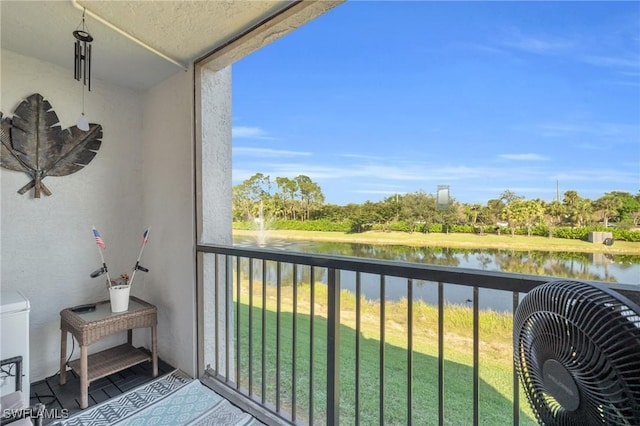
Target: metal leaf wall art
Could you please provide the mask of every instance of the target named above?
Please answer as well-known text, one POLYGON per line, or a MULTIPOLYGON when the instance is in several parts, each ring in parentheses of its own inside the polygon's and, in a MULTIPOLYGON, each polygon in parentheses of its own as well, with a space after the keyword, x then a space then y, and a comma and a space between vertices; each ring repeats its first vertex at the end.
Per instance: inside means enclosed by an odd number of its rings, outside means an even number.
POLYGON ((12 170, 25 172, 32 180, 17 191, 22 195, 34 187, 34 197, 39 199, 41 192, 48 196, 52 194, 42 181, 46 176, 64 176, 77 172, 89 163, 95 156, 100 147, 103 134, 101 125, 92 123, 88 131, 82 131, 75 125, 63 130, 60 125, 58 118, 51 105, 42 95, 36 93, 23 100, 15 110, 13 118, 5 117, 0 111, 1 139, 0 166, 12 170))

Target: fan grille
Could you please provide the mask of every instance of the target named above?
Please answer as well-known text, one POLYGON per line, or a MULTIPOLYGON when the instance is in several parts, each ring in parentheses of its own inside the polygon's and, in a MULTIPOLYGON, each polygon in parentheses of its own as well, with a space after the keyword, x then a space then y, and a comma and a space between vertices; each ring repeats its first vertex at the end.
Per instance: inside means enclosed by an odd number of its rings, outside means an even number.
POLYGON ((549 425, 640 425, 640 308, 634 303, 610 289, 597 285, 571 281, 555 281, 537 287, 527 295, 517 309, 514 320, 514 364, 528 399, 540 424, 549 425), (560 374, 554 378, 545 367, 545 363, 560 374))

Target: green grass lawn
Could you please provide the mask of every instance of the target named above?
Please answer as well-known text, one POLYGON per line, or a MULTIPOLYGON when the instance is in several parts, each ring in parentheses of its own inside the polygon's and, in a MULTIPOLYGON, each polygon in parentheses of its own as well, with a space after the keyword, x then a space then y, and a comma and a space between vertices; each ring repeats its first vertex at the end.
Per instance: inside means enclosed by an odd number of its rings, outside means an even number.
MULTIPOLYGON (((265 401, 275 405, 277 400, 282 411, 295 413, 297 419, 308 422, 311 410, 314 424, 326 424, 326 372, 327 286, 316 283, 313 326, 313 354, 310 349, 310 284, 299 284, 295 315, 292 286, 283 286, 281 299, 279 369, 276 365, 276 288, 268 285, 265 305, 265 345, 262 347, 262 283, 254 282, 253 309, 249 307, 248 285, 245 280, 241 284, 240 313, 240 382, 245 389, 249 387, 249 336, 248 325, 249 311, 253 316, 252 394, 261 398, 264 377, 265 401), (310 382, 312 378, 313 408, 309 408, 310 382), (294 318, 296 326, 295 357, 293 338, 294 318), (280 388, 276 388, 276 370, 279 370, 280 388), (261 371, 261 358, 265 356, 265 372, 261 371), (310 355, 313 355, 313 368, 310 367, 310 355)), ((380 303, 361 299, 361 334, 356 335, 355 295, 344 290, 341 295, 340 359, 340 419, 342 424, 355 424, 356 413, 355 368, 355 347, 358 336, 360 343, 360 398, 358 415, 361 425, 380 424, 380 377, 384 376, 384 423, 390 425, 407 424, 407 347, 408 309, 406 301, 386 302, 384 369, 380 369, 380 303)), ((434 246, 468 248, 491 248, 530 251, 599 252, 640 254, 640 244, 617 241, 612 247, 582 241, 540 237, 457 234, 412 234, 396 232, 370 232, 356 234, 304 231, 268 231, 269 238, 418 246, 434 246)), ((480 312, 480 425, 512 424, 513 375, 512 356, 512 319, 510 314, 486 310, 480 312)), ((473 384, 472 337, 472 310, 465 306, 450 305, 445 307, 445 409, 445 425, 472 425, 473 384)), ((413 393, 411 401, 413 424, 429 425, 438 423, 438 308, 421 302, 413 302, 413 393)), ((524 395, 520 392, 520 425, 537 425, 524 395)), ((234 236, 253 237, 256 231, 234 230, 234 236)))
MULTIPOLYGON (((313 371, 313 424, 326 424, 326 340, 327 286, 315 284, 313 369, 310 369, 310 288, 308 284, 298 285, 297 314, 293 315, 293 290, 291 286, 282 288, 280 323, 280 390, 276 388, 276 331, 277 311, 275 287, 268 286, 265 310, 265 371, 261 371, 262 347, 262 286, 254 282, 253 309, 249 308, 248 286, 245 281, 241 284, 240 317, 240 382, 244 388, 249 388, 249 311, 253 316, 253 345, 252 392, 261 397, 264 374, 265 402, 276 404, 277 390, 281 410, 291 413, 295 382, 295 418, 307 422, 309 418, 310 371, 313 371), (293 331, 294 317, 296 324, 295 359, 293 349, 293 331)), ((380 376, 384 374, 384 423, 390 425, 407 424, 407 301, 386 302, 384 369, 380 370, 380 304, 362 299, 360 345, 360 397, 359 418, 362 425, 379 424, 380 376)), ((482 425, 512 424, 512 370, 511 315, 483 310, 480 319, 481 348, 480 363, 480 416, 482 425)), ((445 310, 445 424, 464 425, 472 423, 472 311, 465 306, 447 306, 445 310)), ((413 330, 413 375, 412 422, 421 425, 437 424, 438 408, 437 308, 417 301, 414 305, 413 330)), ((340 423, 347 425, 355 424, 355 348, 356 342, 355 317, 355 295, 344 290, 341 296, 340 360, 340 423)), ((521 398, 521 424, 535 424, 525 400, 521 398)))
MULTIPOLYGON (((344 242, 368 244, 380 244, 418 246, 430 246, 460 248, 484 248, 507 249, 522 251, 538 250, 545 251, 578 252, 624 254, 640 254, 640 242, 615 241, 613 246, 591 243, 586 241, 534 236, 524 236, 496 235, 490 234, 484 235, 453 233, 449 234, 435 233, 424 234, 420 233, 390 232, 371 231, 355 234, 336 232, 280 230, 268 230, 268 238, 275 239, 306 240, 344 242)), ((254 237, 258 231, 248 230, 233 230, 233 236, 240 236, 254 237)))

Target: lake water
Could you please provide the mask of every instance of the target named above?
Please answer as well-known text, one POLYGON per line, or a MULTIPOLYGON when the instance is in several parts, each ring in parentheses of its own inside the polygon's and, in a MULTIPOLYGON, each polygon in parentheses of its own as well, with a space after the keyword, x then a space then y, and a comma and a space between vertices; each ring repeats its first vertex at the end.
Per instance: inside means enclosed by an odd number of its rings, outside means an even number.
MULTIPOLYGON (((605 253, 579 253, 531 251, 526 252, 492 249, 463 249, 432 247, 414 247, 395 245, 376 245, 366 244, 266 239, 265 248, 292 251, 361 257, 476 269, 488 271, 499 271, 537 275, 543 275, 581 280, 589 280, 638 285, 640 288, 640 255, 621 255, 605 253)), ((506 311, 511 310, 512 300, 508 293, 492 290, 482 290, 480 294, 480 307, 506 311)), ((449 303, 468 304, 473 299, 472 290, 463 286, 447 285, 445 289, 445 298, 449 303)), ((386 288, 386 300, 400 300, 406 296, 406 280, 388 277, 386 288)), ((417 283, 414 287, 414 297, 429 303, 437 303, 437 287, 431 283, 417 283)), ((362 278, 362 291, 367 298, 374 300, 379 298, 379 280, 377 276, 368 276, 364 274, 362 278)), ((341 283, 344 288, 355 292, 355 273, 343 272, 341 283)), ((257 245, 255 240, 244 238, 234 238, 234 244, 249 247, 257 245)), ((326 278, 320 275, 319 280, 326 282, 326 278)))

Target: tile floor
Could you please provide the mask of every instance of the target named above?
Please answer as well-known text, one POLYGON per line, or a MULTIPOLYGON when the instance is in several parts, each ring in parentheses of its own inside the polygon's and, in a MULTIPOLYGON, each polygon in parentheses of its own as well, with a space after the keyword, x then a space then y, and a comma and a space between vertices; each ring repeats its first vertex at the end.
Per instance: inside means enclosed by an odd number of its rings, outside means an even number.
MULTIPOLYGON (((68 409, 68 414, 71 415, 81 411, 79 404, 80 391, 79 386, 79 377, 72 371, 67 371, 67 384, 60 386, 59 381, 59 373, 30 385, 30 401, 31 405, 39 402, 45 404, 47 409, 59 412, 64 409, 68 409)), ((146 362, 95 381, 89 386, 89 407, 119 395, 152 380, 152 366, 150 362, 146 362)), ((166 374, 174 370, 172 366, 159 359, 158 364, 158 372, 159 376, 166 374)), ((46 425, 55 422, 55 419, 46 419, 42 422, 46 425)))

